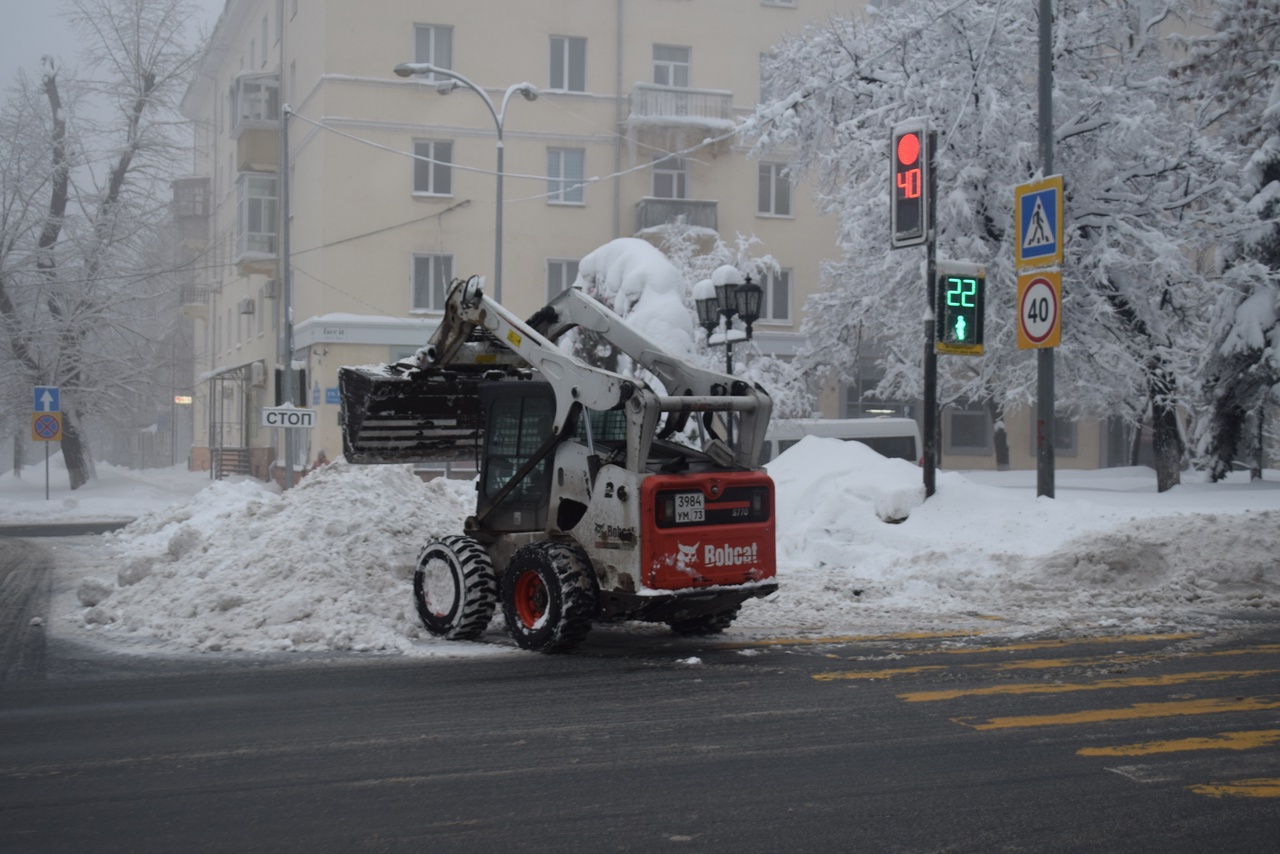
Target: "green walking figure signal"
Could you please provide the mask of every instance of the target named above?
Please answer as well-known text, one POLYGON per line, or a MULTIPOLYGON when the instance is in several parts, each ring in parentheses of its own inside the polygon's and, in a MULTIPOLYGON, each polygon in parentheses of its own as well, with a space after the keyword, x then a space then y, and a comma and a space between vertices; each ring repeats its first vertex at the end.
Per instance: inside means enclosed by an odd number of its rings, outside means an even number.
POLYGON ((981 355, 983 351, 985 281, 985 268, 975 265, 939 261, 937 265, 937 305, 935 309, 936 326, 935 351, 939 353, 966 355, 981 355))

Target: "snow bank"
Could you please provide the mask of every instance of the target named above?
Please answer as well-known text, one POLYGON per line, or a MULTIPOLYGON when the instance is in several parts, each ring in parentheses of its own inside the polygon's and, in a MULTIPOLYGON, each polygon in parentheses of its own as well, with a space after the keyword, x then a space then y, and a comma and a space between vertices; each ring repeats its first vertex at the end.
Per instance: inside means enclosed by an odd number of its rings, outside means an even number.
POLYGON ((307 476, 297 487, 283 494, 254 481, 214 484, 190 502, 143 517, 105 540, 120 568, 114 582, 114 592, 83 612, 83 623, 110 633, 137 633, 196 650, 357 650, 407 651, 423 635, 409 592, 417 551, 433 536, 460 532, 474 494, 473 483, 440 479, 424 484, 407 466, 357 467, 338 461, 307 476))
MULTIPOLYGON (((808 437, 769 464, 777 487, 779 592, 746 604, 729 637, 757 638, 974 627, 1013 635, 1063 627, 1212 625, 1234 610, 1280 607, 1280 472, 1268 472, 1269 481, 1251 483, 1244 473, 1222 484, 1209 484, 1188 473, 1182 486, 1159 495, 1149 468, 1057 473, 1057 499, 1035 497, 1035 472, 939 472, 936 494, 925 502, 919 467, 884 458, 858 443, 808 437)), ((194 497, 148 514, 104 539, 107 554, 68 611, 78 630, 112 642, 144 641, 190 651, 364 650, 423 655, 462 655, 505 651, 508 645, 455 643, 430 638, 420 627, 412 601, 410 581, 418 550, 430 537, 458 533, 474 502, 474 482, 437 480, 424 484, 405 466, 350 466, 341 460, 311 475, 285 494, 256 482, 214 483, 194 497)))

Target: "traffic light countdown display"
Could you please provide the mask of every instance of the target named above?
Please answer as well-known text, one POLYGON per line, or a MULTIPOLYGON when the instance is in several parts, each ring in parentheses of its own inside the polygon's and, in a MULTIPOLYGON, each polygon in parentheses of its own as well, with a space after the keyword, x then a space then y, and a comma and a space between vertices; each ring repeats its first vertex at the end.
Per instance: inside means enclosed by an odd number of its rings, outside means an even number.
POLYGON ((979 355, 983 353, 984 332, 985 268, 974 265, 939 262, 937 266, 937 303, 935 307, 936 329, 935 352, 965 355, 979 355))
POLYGON ((899 125, 893 130, 891 158, 893 178, 891 189, 891 248, 901 248, 923 244, 928 240, 930 195, 930 153, 928 147, 929 136, 927 122, 923 120, 914 120, 899 125))

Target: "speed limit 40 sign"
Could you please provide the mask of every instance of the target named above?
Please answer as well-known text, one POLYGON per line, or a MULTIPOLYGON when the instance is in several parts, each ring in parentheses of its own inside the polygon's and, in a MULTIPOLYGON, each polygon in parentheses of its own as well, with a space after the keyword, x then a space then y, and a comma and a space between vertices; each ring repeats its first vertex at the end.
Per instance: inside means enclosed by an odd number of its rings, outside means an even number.
POLYGON ((1062 275, 1060 270, 1043 270, 1019 275, 1017 283, 1018 329, 1018 349, 1032 349, 1058 347, 1061 339, 1061 288, 1062 275))

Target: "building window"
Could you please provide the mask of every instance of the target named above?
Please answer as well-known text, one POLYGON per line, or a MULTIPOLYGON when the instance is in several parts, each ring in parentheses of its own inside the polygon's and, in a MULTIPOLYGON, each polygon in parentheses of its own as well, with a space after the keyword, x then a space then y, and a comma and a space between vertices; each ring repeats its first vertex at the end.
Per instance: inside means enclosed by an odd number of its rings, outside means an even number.
POLYGON ((258 288, 258 298, 255 311, 257 324, 257 333, 258 337, 263 337, 265 329, 265 301, 264 301, 266 290, 265 286, 258 288))
POLYGON ((765 321, 790 322, 791 318, 791 287, 792 271, 785 268, 776 272, 771 271, 766 274, 762 282, 763 294, 760 319, 765 321))
POLYGON ((280 115, 279 75, 271 74, 259 75, 243 75, 236 78, 231 87, 231 110, 232 134, 237 135, 240 130, 249 125, 265 126, 278 123, 280 115))
POLYGON ((278 203, 276 175, 263 173, 242 173, 237 181, 237 217, 236 250, 237 259, 253 256, 272 256, 276 254, 278 203))
POLYGON ((449 254, 422 253, 413 255, 412 264, 412 311, 443 311, 448 287, 453 277, 453 256, 449 254))
MULTIPOLYGON (((418 63, 428 63, 441 68, 452 69, 452 40, 453 28, 448 26, 428 25, 415 25, 415 38, 414 61, 418 63)), ((427 75, 424 79, 447 79, 440 75, 427 75)))
POLYGON ((579 262, 575 260, 565 259, 548 259, 546 263, 546 297, 548 302, 561 292, 569 288, 577 278, 579 262))
POLYGON ((561 36, 552 36, 550 40, 550 89, 585 93, 586 53, 586 38, 561 36))
POLYGON ((760 163, 759 167, 758 186, 758 213, 769 216, 792 217, 791 194, 791 187, 785 164, 779 163, 760 163))
POLYGON ((991 425, 986 405, 980 402, 954 404, 946 408, 945 430, 946 442, 945 453, 959 455, 989 455, 991 451, 991 425))
POLYGON ((653 47, 653 82, 658 85, 685 88, 690 87, 690 68, 691 48, 656 44, 653 47))
POLYGON ((452 194, 451 174, 452 166, 452 141, 414 141, 414 152, 413 193, 419 194, 447 196, 452 194))
MULTIPOLYGON (((1055 416, 1054 423, 1054 454, 1073 457, 1078 454, 1078 434, 1076 420, 1059 416, 1055 416)), ((1033 416, 1031 423, 1029 452, 1034 458, 1038 454, 1036 430, 1036 420, 1033 416)))
POLYGON ((889 400, 879 397, 875 393, 881 378, 874 379, 863 377, 857 383, 845 386, 844 417, 849 418, 884 416, 911 416, 910 406, 907 402, 889 400))
POLYGON ((261 65, 265 66, 267 62, 268 46, 269 18, 267 14, 264 14, 261 23, 260 35, 262 47, 261 65))
POLYGON ((558 149, 552 148, 547 151, 548 201, 554 204, 582 204, 584 200, 583 183, 585 149, 558 149))
POLYGON ((652 172, 652 197, 670 199, 688 199, 688 165, 686 160, 672 156, 654 160, 652 172))

